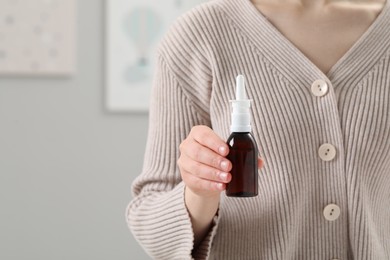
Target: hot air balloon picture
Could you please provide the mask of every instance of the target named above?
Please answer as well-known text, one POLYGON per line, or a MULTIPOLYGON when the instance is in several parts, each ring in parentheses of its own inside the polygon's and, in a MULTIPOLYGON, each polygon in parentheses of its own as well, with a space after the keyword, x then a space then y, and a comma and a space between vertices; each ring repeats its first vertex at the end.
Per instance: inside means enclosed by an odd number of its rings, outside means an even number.
POLYGON ((149 0, 106 0, 106 29, 105 38, 106 42, 105 65, 105 78, 106 92, 105 99, 106 106, 110 112, 144 112, 148 111, 154 71, 155 73, 157 58, 157 48, 160 41, 163 36, 177 17, 193 7, 208 0, 167 0, 163 1, 149 0))
POLYGON ((123 29, 129 40, 136 50, 136 58, 134 62, 128 65, 123 74, 126 80, 130 83, 146 80, 151 76, 151 62, 149 57, 151 52, 151 48, 159 38, 159 36, 162 30, 162 25, 163 21, 159 14, 151 8, 140 6, 131 10, 124 18, 123 25, 123 29))

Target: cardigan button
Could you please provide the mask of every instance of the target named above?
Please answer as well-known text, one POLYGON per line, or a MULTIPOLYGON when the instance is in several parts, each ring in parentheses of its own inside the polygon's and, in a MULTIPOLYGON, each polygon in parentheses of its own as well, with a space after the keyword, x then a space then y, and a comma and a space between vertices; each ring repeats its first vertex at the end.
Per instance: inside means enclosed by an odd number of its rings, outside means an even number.
POLYGON ((326 220, 331 221, 337 220, 339 218, 341 210, 340 209, 338 205, 334 204, 328 204, 324 209, 323 213, 326 220))
POLYGON ((321 97, 325 95, 328 91, 328 83, 327 85, 326 81, 320 79, 315 81, 314 81, 311 87, 311 90, 314 96, 321 97))
POLYGON ((334 146, 330 144, 326 143, 322 145, 321 145, 318 151, 319 157, 324 161, 330 161, 335 158, 336 154, 336 150, 334 146))

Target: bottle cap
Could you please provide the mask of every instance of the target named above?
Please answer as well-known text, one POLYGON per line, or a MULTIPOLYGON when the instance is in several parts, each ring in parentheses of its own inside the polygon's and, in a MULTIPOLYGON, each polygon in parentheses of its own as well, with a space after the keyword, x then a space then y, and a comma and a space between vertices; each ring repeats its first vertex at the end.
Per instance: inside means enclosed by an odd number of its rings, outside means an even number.
POLYGON ((251 100, 247 99, 245 87, 245 79, 243 75, 238 75, 236 79, 236 99, 231 101, 233 109, 232 113, 231 132, 251 132, 250 117, 250 108, 251 100))

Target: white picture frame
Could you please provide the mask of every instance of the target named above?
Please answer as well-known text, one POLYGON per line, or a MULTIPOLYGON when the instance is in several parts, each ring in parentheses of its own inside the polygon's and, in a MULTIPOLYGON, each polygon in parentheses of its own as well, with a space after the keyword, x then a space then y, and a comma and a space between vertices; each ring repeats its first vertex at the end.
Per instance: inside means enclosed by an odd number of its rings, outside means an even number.
POLYGON ((105 67, 105 86, 106 90, 105 101, 106 108, 111 112, 147 112, 149 107, 149 102, 155 64, 156 48, 162 37, 171 24, 179 15, 205 1, 206 0, 164 0, 160 1, 152 0, 106 0, 105 67))

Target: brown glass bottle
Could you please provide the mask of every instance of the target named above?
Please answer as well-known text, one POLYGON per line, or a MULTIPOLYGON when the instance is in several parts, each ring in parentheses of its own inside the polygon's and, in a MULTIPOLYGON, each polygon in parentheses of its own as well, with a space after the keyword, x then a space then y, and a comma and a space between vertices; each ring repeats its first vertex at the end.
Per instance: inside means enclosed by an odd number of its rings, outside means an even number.
POLYGON ((232 162, 232 171, 231 169, 232 178, 231 182, 227 184, 226 191, 226 196, 237 197, 252 197, 258 195, 258 152, 256 143, 251 133, 249 132, 233 132, 230 136, 227 141, 230 150, 227 158, 232 162))

